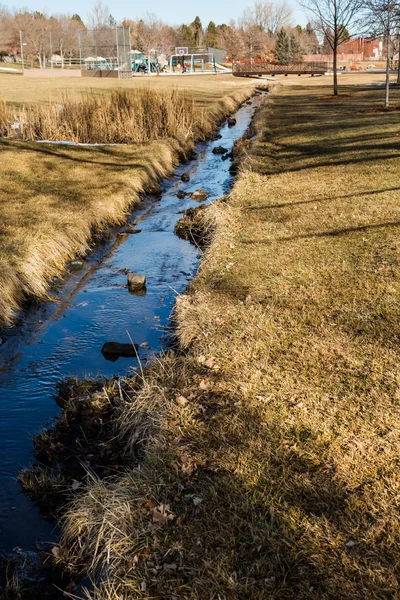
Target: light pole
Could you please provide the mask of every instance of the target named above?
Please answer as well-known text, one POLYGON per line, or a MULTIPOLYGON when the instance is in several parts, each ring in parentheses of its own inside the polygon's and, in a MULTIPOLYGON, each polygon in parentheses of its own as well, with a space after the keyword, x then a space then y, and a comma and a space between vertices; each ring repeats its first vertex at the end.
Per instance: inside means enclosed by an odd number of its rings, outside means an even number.
POLYGON ((27 44, 25 43, 23 43, 22 40, 22 32, 20 29, 20 47, 21 53, 22 69, 23 73, 24 71, 24 63, 23 46, 27 44))

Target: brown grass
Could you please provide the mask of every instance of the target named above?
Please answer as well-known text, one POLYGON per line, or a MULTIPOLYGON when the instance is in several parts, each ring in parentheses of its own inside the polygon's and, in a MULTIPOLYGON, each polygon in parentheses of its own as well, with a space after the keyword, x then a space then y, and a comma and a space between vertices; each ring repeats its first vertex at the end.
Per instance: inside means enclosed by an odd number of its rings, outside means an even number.
MULTIPOLYGON (((153 94, 146 90, 131 92, 114 92, 109 99, 103 97, 101 102, 93 96, 89 97, 99 111, 97 117, 86 112, 84 100, 69 101, 64 105, 65 113, 53 104, 35 108, 28 119, 27 137, 57 137, 83 139, 120 139, 124 137, 125 125, 118 118, 119 111, 131 114, 131 129, 126 125, 127 134, 142 140, 141 144, 89 147, 69 147, 4 140, 0 142, 0 174, 3 184, 0 194, 0 279, 3 283, 0 292, 0 327, 12 323, 25 298, 30 297, 41 299, 48 298, 52 279, 64 273, 66 262, 89 250, 93 231, 103 231, 108 225, 123 223, 130 208, 138 199, 140 193, 155 186, 158 180, 170 173, 177 163, 179 153, 186 153, 191 147, 195 137, 211 135, 221 120, 252 94, 254 83, 237 86, 231 96, 222 96, 205 111, 202 107, 195 111, 192 100, 173 90, 153 94), (143 129, 138 130, 135 122, 134 108, 140 106, 143 129), (150 114, 155 120, 150 122, 143 109, 152 102, 154 112, 150 114), (152 142, 146 140, 158 137, 163 138, 152 142)), ((4 105, 0 104, 0 128, 3 121, 4 105)))
MULTIPOLYGON (((59 102, 52 102, 31 107, 24 107, 14 115, 19 123, 18 137, 26 141, 47 140, 72 141, 82 143, 130 144, 150 141, 172 137, 178 138, 183 142, 194 137, 197 112, 194 98, 190 98, 173 88, 157 92, 144 87, 137 90, 112 90, 109 96, 101 97, 89 92, 76 101, 65 95, 59 102)), ((9 137, 16 137, 17 133, 11 127, 12 120, 10 117, 9 137)))
POLYGON ((59 102, 66 94, 74 100, 79 100, 88 90, 100 96, 107 96, 115 89, 130 91, 145 87, 155 91, 163 91, 175 88, 191 97, 195 97, 198 104, 206 108, 219 101, 221 97, 233 95, 242 88, 246 88, 250 82, 228 75, 191 76, 145 77, 138 77, 128 80, 109 79, 67 78, 48 78, 44 77, 30 78, 19 75, 0 73, 0 84, 1 94, 9 105, 16 110, 25 104, 36 105, 51 102, 59 102))
POLYGON ((322 104, 315 98, 328 90, 314 83, 310 86, 282 87, 270 106, 259 112, 257 123, 259 134, 227 204, 220 203, 208 209, 217 231, 190 293, 177 299, 178 334, 186 353, 168 356, 148 370, 141 390, 133 380, 134 397, 126 396, 126 407, 121 411, 117 432, 132 437, 126 452, 140 444, 142 461, 132 454, 132 469, 112 483, 94 481, 70 509, 61 532, 61 556, 72 569, 89 570, 98 582, 92 598, 285 599, 396 599, 400 594, 398 558, 400 548, 398 455, 400 448, 399 383, 400 263, 398 179, 400 160, 396 114, 360 114, 359 110, 380 102, 382 91, 360 88, 356 94, 322 104))

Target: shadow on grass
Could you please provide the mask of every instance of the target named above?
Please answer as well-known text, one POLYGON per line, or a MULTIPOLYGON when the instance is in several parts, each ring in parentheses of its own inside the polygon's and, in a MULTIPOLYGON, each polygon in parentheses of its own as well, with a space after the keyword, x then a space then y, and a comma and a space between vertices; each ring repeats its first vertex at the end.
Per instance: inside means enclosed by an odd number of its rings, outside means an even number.
POLYGON ((400 226, 400 221, 395 221, 391 222, 386 222, 339 229, 319 232, 312 232, 304 234, 300 234, 291 236, 278 237, 270 240, 259 240, 255 239, 247 240, 243 240, 238 243, 248 245, 257 244, 264 244, 269 245, 281 242, 286 242, 294 240, 315 238, 322 237, 332 237, 345 235, 353 233, 362 232, 375 229, 379 229, 389 227, 395 227, 400 226))
POLYGON ((259 206, 253 206, 245 207, 245 210, 251 212, 268 210, 273 209, 286 208, 317 203, 333 202, 337 200, 343 200, 357 197, 370 196, 374 196, 376 195, 394 191, 400 191, 400 186, 398 187, 394 187, 369 190, 364 190, 351 194, 317 198, 296 202, 291 202, 270 204, 259 206))

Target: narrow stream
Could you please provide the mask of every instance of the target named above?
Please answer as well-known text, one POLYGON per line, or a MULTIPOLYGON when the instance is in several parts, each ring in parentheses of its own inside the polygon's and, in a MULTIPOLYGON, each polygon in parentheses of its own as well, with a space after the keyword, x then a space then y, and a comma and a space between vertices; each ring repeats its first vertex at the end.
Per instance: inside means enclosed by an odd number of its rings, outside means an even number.
POLYGON ((21 325, 1 334, 4 341, 0 346, 0 549, 9 551, 17 545, 27 550, 40 541, 56 539, 55 525, 42 519, 37 509, 22 492, 16 479, 17 473, 33 460, 32 435, 37 433, 59 413, 54 398, 56 385, 61 379, 71 375, 79 377, 125 375, 137 366, 137 360, 130 358, 120 358, 115 362, 107 361, 100 352, 104 343, 110 341, 129 343, 143 344, 139 351, 141 361, 168 345, 169 321, 177 293, 182 293, 198 268, 200 253, 193 245, 178 238, 173 231, 182 210, 199 204, 187 196, 183 201, 177 198, 177 191, 192 192, 201 187, 209 193, 208 204, 228 191, 232 185, 231 162, 211 153, 214 146, 221 145, 231 150, 235 141, 245 134, 259 100, 256 96, 251 105, 245 105, 236 112, 237 125, 230 128, 225 124, 220 128, 221 140, 196 145, 198 156, 190 164, 180 166, 171 180, 165 182, 161 198, 148 197, 135 209, 132 219, 142 231, 138 234, 121 236, 114 232, 113 241, 95 250, 79 271, 73 272, 59 289, 57 303, 48 303, 29 312, 21 325), (131 295, 126 287, 126 274, 122 273, 123 268, 147 275, 147 292, 145 296, 131 295), (190 172, 190 183, 183 183, 180 178, 183 172, 190 172))

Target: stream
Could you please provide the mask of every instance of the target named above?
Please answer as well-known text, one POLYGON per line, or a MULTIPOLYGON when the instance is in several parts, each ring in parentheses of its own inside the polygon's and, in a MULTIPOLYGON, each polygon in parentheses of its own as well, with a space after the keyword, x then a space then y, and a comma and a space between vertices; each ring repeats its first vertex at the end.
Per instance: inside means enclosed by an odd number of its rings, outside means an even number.
POLYGON ((162 182, 162 197, 146 196, 134 209, 130 219, 142 232, 138 234, 120 235, 118 229, 112 230, 110 240, 97 246, 81 267, 69 274, 55 292, 56 302, 48 302, 28 310, 21 324, 0 333, 1 342, 0 349, 0 550, 10 551, 15 545, 28 550, 38 542, 55 540, 57 536, 56 524, 44 520, 35 506, 22 492, 16 477, 19 471, 34 460, 32 438, 60 412, 54 399, 57 382, 66 377, 124 376, 139 365, 136 358, 120 358, 113 363, 101 354, 103 343, 111 341, 140 344, 139 357, 142 362, 155 353, 167 347, 170 339, 170 317, 177 295, 183 292, 199 267, 200 253, 195 246, 174 235, 174 227, 183 210, 200 204, 187 196, 182 200, 177 198, 177 191, 192 192, 201 187, 209 193, 208 204, 229 191, 234 177, 228 172, 232 162, 212 153, 213 147, 221 145, 230 151, 236 140, 243 136, 262 97, 253 98, 251 105, 244 104, 234 115, 237 121, 234 127, 223 124, 219 131, 221 140, 196 144, 197 157, 189 163, 178 168, 172 178, 162 182), (124 269, 145 274, 147 278, 147 294, 134 296, 127 290, 124 269), (179 178, 188 171, 191 182, 185 183, 179 178))

